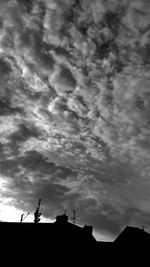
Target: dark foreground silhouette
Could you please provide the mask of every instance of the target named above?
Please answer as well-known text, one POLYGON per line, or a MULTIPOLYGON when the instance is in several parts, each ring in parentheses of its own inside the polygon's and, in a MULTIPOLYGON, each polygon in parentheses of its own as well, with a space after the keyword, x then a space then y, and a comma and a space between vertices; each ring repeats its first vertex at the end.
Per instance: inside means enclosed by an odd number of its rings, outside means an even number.
POLYGON ((141 266, 148 266, 147 259, 149 263, 150 235, 141 229, 132 227, 126 227, 122 233, 118 236, 114 242, 100 242, 96 241, 92 234, 92 226, 87 226, 81 227, 68 221, 68 216, 64 214, 56 217, 56 222, 52 223, 28 223, 24 222, 20 223, 6 222, 0 222, 0 252, 1 262, 5 262, 0 266, 7 266, 7 264, 15 266, 20 265, 35 266, 39 265, 43 267, 48 266, 72 266, 106 266, 128 266, 132 265, 135 266, 141 262, 141 266))

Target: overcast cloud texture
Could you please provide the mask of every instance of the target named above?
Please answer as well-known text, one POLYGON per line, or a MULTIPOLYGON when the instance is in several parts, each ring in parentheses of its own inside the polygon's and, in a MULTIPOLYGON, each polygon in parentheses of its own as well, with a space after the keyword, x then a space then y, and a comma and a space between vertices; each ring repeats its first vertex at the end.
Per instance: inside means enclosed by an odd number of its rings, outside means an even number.
POLYGON ((92 224, 97 233, 114 239, 126 225, 150 225, 150 0, 144 0, 44 0, 0 0, 0 182, 0 198, 1 208, 5 204, 27 212, 33 212, 38 198, 42 198, 42 212, 44 217, 53 219, 57 215, 67 209, 76 209, 79 224, 92 224))

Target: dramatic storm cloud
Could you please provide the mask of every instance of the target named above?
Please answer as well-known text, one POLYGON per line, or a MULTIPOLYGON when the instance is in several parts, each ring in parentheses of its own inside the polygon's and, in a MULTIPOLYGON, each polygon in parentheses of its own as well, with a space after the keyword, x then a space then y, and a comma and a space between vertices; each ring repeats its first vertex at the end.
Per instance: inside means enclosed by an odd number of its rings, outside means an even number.
POLYGON ((109 239, 115 238, 125 225, 150 225, 150 20, 150 2, 146 0, 54 0, 0 0, 0 7, 0 174, 0 219, 3 220, 4 207, 33 213, 38 198, 42 198, 42 213, 45 218, 53 219, 57 215, 66 209, 71 217, 71 208, 76 210, 79 224, 93 224, 97 236, 109 239))

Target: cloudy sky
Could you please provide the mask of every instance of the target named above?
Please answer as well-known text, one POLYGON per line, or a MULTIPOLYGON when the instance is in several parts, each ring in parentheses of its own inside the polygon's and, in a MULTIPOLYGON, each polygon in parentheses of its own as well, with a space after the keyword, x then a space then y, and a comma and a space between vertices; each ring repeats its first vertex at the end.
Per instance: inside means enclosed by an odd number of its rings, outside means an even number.
POLYGON ((72 216, 71 209, 76 209, 79 225, 90 224, 94 226, 94 233, 98 240, 113 240, 127 224, 135 226, 150 225, 150 4, 149 0, 15 0, 0 0, 0 220, 20 220, 21 212, 34 212, 38 198, 42 198, 42 208, 43 219, 53 220, 55 216, 68 210, 68 215, 72 216))

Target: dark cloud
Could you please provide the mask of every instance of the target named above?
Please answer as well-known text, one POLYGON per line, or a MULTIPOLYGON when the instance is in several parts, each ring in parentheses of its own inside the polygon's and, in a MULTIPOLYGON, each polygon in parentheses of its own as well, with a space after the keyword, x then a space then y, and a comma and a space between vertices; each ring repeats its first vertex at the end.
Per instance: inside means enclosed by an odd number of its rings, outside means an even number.
POLYGON ((18 3, 24 7, 25 7, 27 12, 31 12, 32 11, 33 3, 34 5, 34 0, 17 0, 18 3))
POLYGON ((0 61, 0 73, 1 77, 0 77, 2 81, 3 76, 8 75, 10 73, 11 69, 10 65, 1 58, 0 61))
POLYGON ((11 107, 9 101, 7 104, 7 101, 0 101, 0 115, 6 115, 16 113, 20 111, 22 111, 17 108, 15 108, 11 107))
POLYGON ((59 90, 61 94, 65 92, 63 91, 70 91, 74 90, 76 85, 76 81, 69 69, 66 68, 62 66, 62 67, 58 75, 56 73, 55 79, 54 77, 53 83, 55 84, 56 88, 57 91, 58 89, 58 93, 59 95, 59 90))

